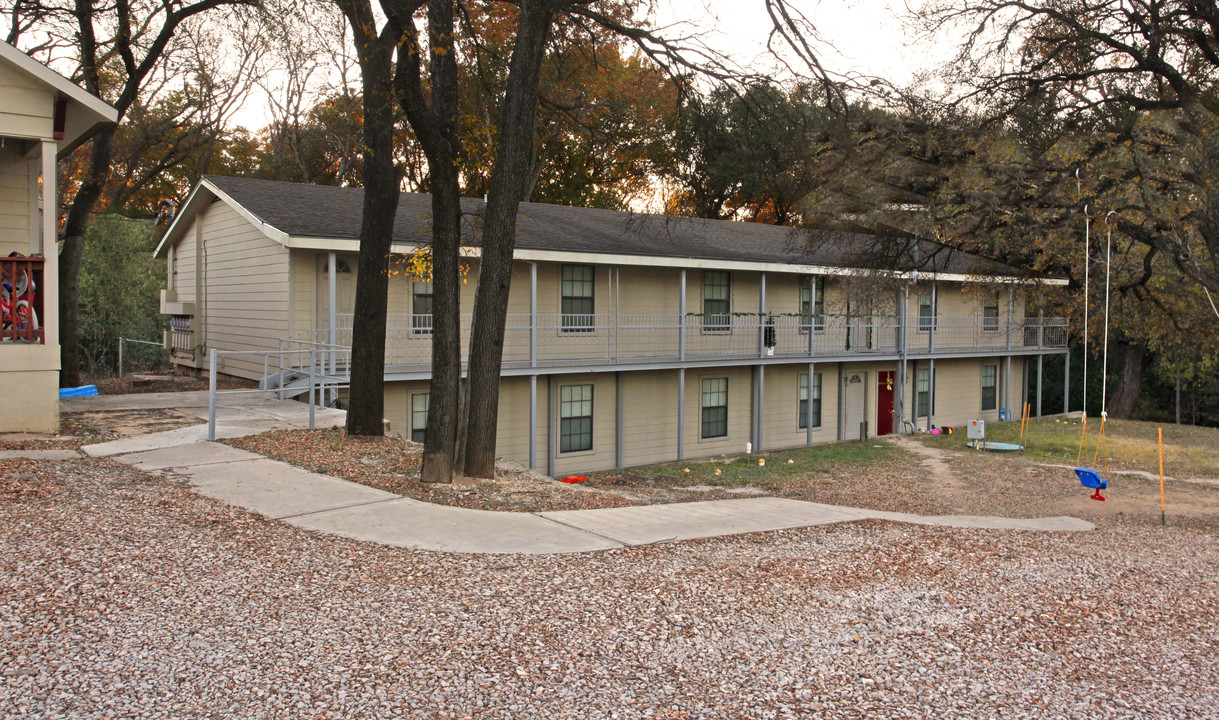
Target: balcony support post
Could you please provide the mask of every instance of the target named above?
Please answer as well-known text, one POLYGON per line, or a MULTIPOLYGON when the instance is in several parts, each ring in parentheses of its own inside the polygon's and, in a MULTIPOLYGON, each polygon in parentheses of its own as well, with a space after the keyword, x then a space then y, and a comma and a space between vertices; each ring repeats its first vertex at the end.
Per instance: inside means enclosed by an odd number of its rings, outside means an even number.
POLYGON ((765 366, 760 364, 754 367, 754 379, 752 416, 751 420, 752 428, 752 439, 754 452, 762 452, 764 439, 763 435, 764 397, 764 382, 765 366))
POLYGON ((1006 348, 1009 352, 1012 348, 1012 329, 1014 322, 1013 314, 1014 302, 1014 289, 1009 287, 1007 304, 1006 348))
POLYGON ((685 368, 679 368, 678 373, 677 404, 677 461, 684 460, 684 432, 685 398, 685 368))
POLYGON ((623 419, 624 415, 623 408, 624 403, 623 394, 622 372, 615 372, 615 468, 623 468, 623 419))
POLYGON ((537 264, 530 262, 530 367, 536 367, 538 358, 537 347, 538 327, 537 296, 537 264))
POLYGON ((1038 328, 1037 345, 1038 349, 1043 349, 1045 345, 1044 328, 1044 311, 1039 309, 1038 316, 1038 328))
MULTIPOLYGON (((909 286, 907 283, 898 295, 898 339, 899 361, 897 377, 896 409, 897 417, 897 434, 902 434, 904 427, 903 423, 905 411, 905 395, 909 370, 908 353, 908 322, 909 286)), ((916 417, 913 422, 918 422, 916 417)))
POLYGON ((530 375, 529 382, 530 395, 529 406, 529 468, 536 471, 537 465, 537 385, 538 375, 530 375))
MULTIPOLYGON (((333 348, 337 343, 337 254, 331 250, 328 254, 328 326, 329 330, 328 337, 328 342, 331 346, 326 355, 329 374, 335 376, 337 368, 337 359, 333 348)), ((332 401, 337 397, 337 388, 332 388, 332 401)))
POLYGON ((928 363, 929 381, 929 399, 927 429, 928 433, 932 429, 934 425, 936 386, 935 362, 934 358, 930 358, 928 363))
POLYGON ((547 443, 547 456, 546 471, 548 476, 554 477, 555 473, 555 453, 554 449, 556 436, 555 423, 555 404, 554 400, 555 376, 552 374, 547 376, 547 420, 546 427, 548 436, 547 443))
POLYGON ((840 442, 845 440, 845 394, 846 390, 845 367, 845 362, 838 362, 838 391, 837 404, 838 408, 837 435, 836 439, 840 442))
POLYGON ((1070 381, 1070 352, 1068 347, 1068 351, 1064 355, 1064 370, 1063 413, 1066 414, 1070 412, 1069 407, 1070 381))
POLYGON ((1043 361, 1044 355, 1037 355, 1037 384, 1035 408, 1037 417, 1040 417, 1042 413, 1042 403, 1043 361))
POLYGON ((1004 374, 1003 381, 1003 394, 999 408, 1007 412, 1008 421, 1012 419, 1010 411, 1010 404, 1011 394, 1010 390, 1011 380, 1011 363, 1012 357, 1009 353, 1005 358, 1004 374))
POLYGON ((759 357, 764 357, 766 353, 765 340, 766 291, 766 272, 759 273, 759 303, 758 326, 758 353, 759 357))
POLYGON ((679 325, 679 360, 684 362, 686 354, 687 314, 687 273, 686 269, 682 269, 680 273, 680 286, 679 309, 680 316, 679 325))
POLYGON ((937 328, 938 324, 938 282, 933 281, 931 285, 931 319, 930 326, 928 330, 928 351, 934 353, 937 328))
POLYGON ((47 345, 57 346, 59 342, 59 314, 57 224, 58 217, 57 208, 56 158, 57 142, 43 141, 41 147, 42 207, 40 248, 43 259, 43 287, 38 290, 43 306, 41 322, 43 330, 43 342, 47 345))

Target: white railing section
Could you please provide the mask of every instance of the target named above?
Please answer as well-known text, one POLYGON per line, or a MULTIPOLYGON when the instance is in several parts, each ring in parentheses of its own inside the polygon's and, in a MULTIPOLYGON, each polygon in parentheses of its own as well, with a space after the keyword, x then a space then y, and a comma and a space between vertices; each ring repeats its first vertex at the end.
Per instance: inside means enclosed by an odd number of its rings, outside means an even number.
POLYGON ((301 389, 309 394, 309 428, 314 430, 317 401, 323 399, 327 393, 336 394, 338 389, 349 386, 350 348, 322 343, 282 340, 278 351, 234 351, 210 350, 208 367, 209 385, 208 441, 214 441, 216 437, 216 405, 218 395, 258 394, 276 390, 281 400, 291 383, 299 379, 302 383, 301 389), (241 390, 217 390, 217 379, 222 369, 221 358, 233 358, 262 364, 264 382, 275 377, 276 386, 241 390), (296 342, 302 347, 287 347, 296 342))
MULTIPOLYGON (((903 330, 899 317, 886 315, 847 316, 740 313, 717 315, 666 313, 585 315, 509 313, 506 318, 503 362, 505 368, 569 366, 732 359, 886 355, 901 353, 925 354, 1066 348, 1068 323, 1062 318, 1018 318, 1010 320, 974 317, 911 318, 903 330)), ((387 319, 386 366, 428 367, 431 361, 431 315, 390 314, 387 319)), ((305 330, 282 340, 281 347, 290 354, 315 349, 328 374, 341 375, 349 369, 352 315, 339 315, 332 345, 330 329, 305 330)), ((464 314, 461 326, 463 361, 468 347, 471 315, 464 314)))

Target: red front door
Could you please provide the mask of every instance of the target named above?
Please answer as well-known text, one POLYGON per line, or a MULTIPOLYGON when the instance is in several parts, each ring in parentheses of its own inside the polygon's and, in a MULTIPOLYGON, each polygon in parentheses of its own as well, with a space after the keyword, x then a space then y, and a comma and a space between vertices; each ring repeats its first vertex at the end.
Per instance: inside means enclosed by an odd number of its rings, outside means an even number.
POLYGON ((878 373, 878 389, 877 396, 878 402, 877 435, 881 436, 891 434, 894 428, 894 372, 887 371, 878 373))

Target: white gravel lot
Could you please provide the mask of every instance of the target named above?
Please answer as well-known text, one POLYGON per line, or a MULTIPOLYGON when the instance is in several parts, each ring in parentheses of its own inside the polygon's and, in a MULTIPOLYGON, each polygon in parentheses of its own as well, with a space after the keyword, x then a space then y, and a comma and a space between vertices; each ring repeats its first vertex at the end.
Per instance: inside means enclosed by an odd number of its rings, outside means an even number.
POLYGON ((203 499, 179 487, 101 459, 70 462, 0 461, 0 711, 4 718, 795 718, 1219 718, 1218 537, 1212 527, 1169 528, 1112 520, 1090 534, 987 532, 866 523, 566 556, 458 556, 396 549, 312 534, 203 499))

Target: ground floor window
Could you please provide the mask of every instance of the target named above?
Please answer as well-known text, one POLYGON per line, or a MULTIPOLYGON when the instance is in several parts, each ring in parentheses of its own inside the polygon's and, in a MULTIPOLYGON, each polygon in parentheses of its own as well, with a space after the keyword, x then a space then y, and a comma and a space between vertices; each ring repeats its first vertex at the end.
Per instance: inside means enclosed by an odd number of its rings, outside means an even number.
POLYGON ((931 372, 930 368, 918 368, 916 372, 916 417, 929 417, 933 410, 933 405, 931 395, 931 372))
POLYGON ((560 453, 566 453, 593 450, 593 384, 583 384, 581 385, 568 385, 560 387, 560 453))
POLYGON ((728 378, 704 378, 701 384, 701 437, 705 439, 723 437, 727 437, 727 410, 728 378))
POLYGON ((995 410, 997 407, 997 365, 982 365, 982 372, 981 405, 981 411, 995 410))
POLYGON ((809 402, 812 402, 811 414, 812 418, 812 427, 816 428, 821 427, 822 373, 813 373, 812 393, 810 397, 809 378, 809 373, 802 373, 799 377, 799 428, 807 429, 810 411, 809 402))
POLYGON ((411 395, 411 440, 423 444, 426 440, 426 432, 430 402, 430 391, 411 395))

